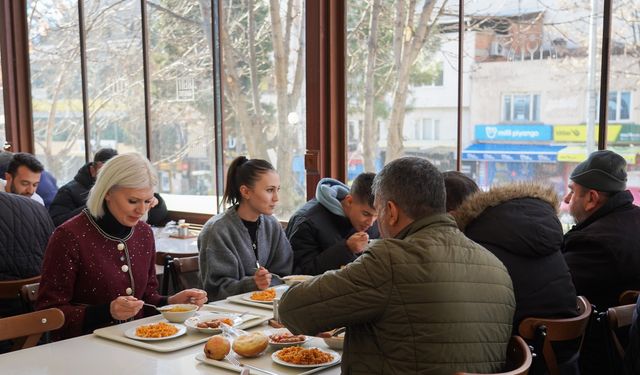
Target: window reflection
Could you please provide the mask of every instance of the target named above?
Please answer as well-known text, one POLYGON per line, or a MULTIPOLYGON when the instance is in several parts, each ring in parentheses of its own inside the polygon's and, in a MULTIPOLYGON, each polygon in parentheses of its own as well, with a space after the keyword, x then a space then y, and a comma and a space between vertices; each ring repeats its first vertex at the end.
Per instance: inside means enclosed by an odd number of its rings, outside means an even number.
POLYGON ((613 8, 610 65, 611 70, 609 88, 607 147, 624 156, 627 162, 627 187, 634 195, 636 205, 640 205, 640 109, 638 102, 640 67, 638 63, 640 56, 640 15, 638 11, 640 7, 640 0, 625 0, 618 6, 613 8))
POLYGON ((269 160, 276 168, 280 176, 281 185, 280 200, 277 210, 278 218, 285 219, 306 199, 305 174, 303 157, 306 149, 305 136, 305 85, 304 12, 305 2, 301 0, 289 0, 265 2, 257 1, 240 1, 222 0, 221 50, 223 69, 223 114, 225 142, 225 167, 237 156, 242 155, 269 160), (271 8, 277 4, 279 9, 271 8))
POLYGON ((144 101, 142 61, 142 32, 140 3, 132 1, 108 0, 84 0, 85 20, 84 27, 86 38, 86 50, 87 84, 89 103, 89 132, 91 143, 91 148, 94 152, 103 147, 115 148, 120 152, 138 151, 146 154, 146 136, 144 124, 144 101))
POLYGON ((457 50, 457 2, 438 2, 435 7, 423 6, 425 2, 383 0, 379 2, 365 2, 352 0, 347 2, 347 59, 346 63, 347 91, 347 118, 351 125, 348 130, 348 179, 352 180, 359 173, 366 171, 377 171, 386 163, 401 156, 412 155, 429 158, 441 170, 455 169, 455 160, 457 125, 457 87, 458 83, 457 50))
POLYGON ((7 141, 6 137, 5 126, 4 103, 4 98, 2 74, 2 56, 0 56, 0 149, 1 151, 7 141))
POLYGON ((61 183, 72 180, 77 170, 85 163, 85 156, 80 61, 79 34, 77 0, 29 0, 27 4, 30 61, 31 99, 36 156, 57 179, 61 183))
POLYGON ((214 152, 215 148, 212 64, 213 50, 210 27, 211 11, 209 1, 200 8, 198 0, 166 1, 147 2, 147 9, 150 45, 151 107, 151 159, 159 173, 159 189, 170 209, 193 212, 216 213, 216 201, 214 152))
POLYGON ((590 30, 600 35, 602 31, 602 4, 592 10, 588 2, 555 7, 538 2, 534 7, 522 7, 519 1, 511 0, 491 5, 470 1, 465 2, 465 15, 472 21, 464 38, 472 42, 465 48, 465 68, 473 84, 465 86, 470 96, 467 106, 469 113, 463 124, 462 171, 472 177, 483 188, 516 181, 538 181, 552 184, 560 197, 565 193, 569 174, 577 164, 596 148, 597 136, 597 108, 590 105, 590 99, 596 98, 599 87, 600 42, 589 38, 590 30))

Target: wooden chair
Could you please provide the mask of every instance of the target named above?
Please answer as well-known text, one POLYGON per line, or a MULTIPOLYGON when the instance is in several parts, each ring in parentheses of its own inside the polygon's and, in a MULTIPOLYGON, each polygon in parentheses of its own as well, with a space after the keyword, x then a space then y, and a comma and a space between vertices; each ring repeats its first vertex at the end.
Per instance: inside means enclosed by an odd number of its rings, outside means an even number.
POLYGON ((36 276, 30 278, 4 281, 0 281, 0 301, 3 301, 5 308, 0 313, 0 317, 13 315, 31 311, 29 305, 23 302, 20 292, 23 285, 35 283, 40 281, 40 276, 36 276))
POLYGON ((23 285, 27 284, 38 283, 40 282, 40 275, 34 277, 23 279, 3 281, 0 281, 0 300, 17 299, 21 298, 20 291, 23 285))
POLYGON ((15 340, 12 350, 16 350, 35 346, 38 342, 43 333, 60 328, 64 323, 65 319, 62 311, 56 308, 47 309, 13 316, 0 319, 0 341, 7 340, 15 340))
POLYGON ((190 257, 174 258, 172 262, 171 271, 173 282, 173 286, 175 292, 190 288, 201 288, 202 284, 198 274, 199 270, 199 255, 190 257))
POLYGON ((622 344, 617 332, 622 328, 627 328, 632 324, 633 314, 636 305, 635 303, 622 306, 612 307, 607 310, 607 320, 610 338, 620 361, 624 360, 625 348, 622 344))
POLYGON ((578 349, 581 347, 587 325, 592 312, 592 308, 586 297, 578 296, 577 301, 578 316, 572 318, 560 319, 538 318, 533 317, 524 319, 519 326, 519 333, 525 339, 535 341, 537 338, 542 344, 542 353, 547 369, 551 375, 559 375, 559 370, 558 363, 551 342, 558 341, 567 341, 580 339, 580 343, 578 349))
POLYGON ((635 304, 637 301, 640 294, 640 291, 636 290, 628 290, 624 292, 619 296, 619 303, 621 306, 624 305, 635 304))
MULTIPOLYGON (((505 367, 505 372, 495 373, 492 375, 527 375, 532 362, 532 354, 526 342, 519 336, 512 336, 507 348, 507 359, 505 367)), ((454 375, 480 375, 477 374, 462 372, 458 372, 454 375)))
POLYGON ((36 304, 37 300, 39 287, 39 283, 33 283, 29 284, 26 284, 21 287, 20 294, 23 302, 29 309, 29 311, 35 311, 36 304))

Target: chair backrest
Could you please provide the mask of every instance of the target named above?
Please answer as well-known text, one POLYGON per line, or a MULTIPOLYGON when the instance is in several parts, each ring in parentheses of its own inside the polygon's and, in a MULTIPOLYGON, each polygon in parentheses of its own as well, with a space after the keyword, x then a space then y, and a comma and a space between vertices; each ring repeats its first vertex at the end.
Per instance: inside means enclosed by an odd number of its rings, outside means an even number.
POLYGON ((175 292, 190 288, 201 288, 202 286, 201 281, 198 274, 199 270, 199 256, 193 256, 191 257, 173 258, 170 270, 172 274, 174 290, 175 292))
POLYGON ((607 310, 607 318, 609 334, 620 360, 624 360, 625 349, 618 336, 617 331, 621 328, 628 327, 632 324, 633 314, 636 305, 635 303, 622 306, 612 307, 607 310))
POLYGON ((635 304, 637 301, 640 294, 640 291, 636 290, 627 290, 622 293, 619 297, 619 303, 622 307, 622 305, 635 304))
MULTIPOLYGON (((507 358, 505 368, 505 372, 490 374, 488 375, 527 375, 532 363, 532 354, 526 342, 519 336, 512 336, 507 348, 507 358)), ((458 372, 454 375, 480 375, 466 372, 458 372)))
POLYGON ((33 283, 29 284, 26 284, 21 287, 20 294, 23 302, 29 309, 29 311, 35 311, 35 308, 37 300, 39 287, 39 283, 33 283))
POLYGON ((60 328, 64 323, 65 319, 62 311, 56 308, 42 310, 13 316, 0 319, 0 341, 15 339, 14 350, 32 347, 36 345, 43 333, 60 328))
POLYGON ((533 317, 524 319, 519 326, 519 332, 522 337, 529 340, 539 339, 543 342, 542 353, 548 370, 551 375, 559 375, 559 369, 556 357, 552 347, 551 342, 556 341, 564 341, 580 339, 580 347, 581 347, 587 325, 592 311, 592 307, 586 298, 582 296, 577 296, 577 309, 579 314, 577 317, 561 319, 537 318, 533 317))
POLYGON ((36 283, 40 281, 40 275, 29 278, 13 280, 4 281, 0 281, 0 300, 15 299, 21 299, 20 291, 23 285, 27 284, 36 283))

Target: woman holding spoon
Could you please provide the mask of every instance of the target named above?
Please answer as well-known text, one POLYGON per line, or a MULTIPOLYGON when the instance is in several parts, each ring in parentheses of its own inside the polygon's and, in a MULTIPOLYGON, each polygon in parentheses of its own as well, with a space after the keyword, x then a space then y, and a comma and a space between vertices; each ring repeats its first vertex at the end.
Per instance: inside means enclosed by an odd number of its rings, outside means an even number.
POLYGON ((157 291, 158 284, 155 272, 155 243, 151 228, 142 220, 148 213, 157 183, 156 173, 146 157, 136 153, 126 153, 112 158, 101 168, 95 184, 90 192, 85 210, 58 227, 50 238, 44 257, 37 306, 38 310, 54 307, 61 309, 66 317, 63 327, 52 334, 53 339, 63 339, 90 333, 95 329, 114 324, 120 321, 143 317, 143 303, 159 306, 176 303, 192 303, 200 306, 207 301, 206 292, 196 289, 188 289, 171 296, 161 296, 157 291))
POLYGON ((272 274, 287 275, 291 273, 293 257, 290 245, 279 222, 273 215, 274 209, 279 199, 280 180, 278 174, 269 162, 259 159, 251 159, 241 156, 233 160, 228 170, 225 189, 223 197, 223 203, 230 206, 225 212, 210 219, 204 226, 198 240, 201 278, 210 300, 219 300, 231 295, 266 289, 270 286, 282 283, 278 278, 272 278, 272 274))

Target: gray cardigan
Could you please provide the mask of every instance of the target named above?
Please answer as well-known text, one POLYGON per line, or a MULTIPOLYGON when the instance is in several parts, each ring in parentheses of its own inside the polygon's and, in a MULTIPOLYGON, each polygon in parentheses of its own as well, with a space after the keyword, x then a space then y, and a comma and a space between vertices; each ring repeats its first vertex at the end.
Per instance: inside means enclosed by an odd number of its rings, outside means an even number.
MULTIPOLYGON (((258 290, 253 278, 256 271, 256 258, 252 246, 250 235, 237 213, 237 206, 230 208, 223 213, 208 220, 198 238, 198 243, 200 262, 200 276, 203 285, 208 294, 209 301, 224 299, 228 296, 258 290)), ((260 215, 257 233, 258 256, 260 264, 271 272, 282 276, 291 274, 293 259, 291 247, 278 220, 272 216, 260 215)), ((271 285, 280 284, 278 280, 274 278, 271 285)))

